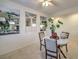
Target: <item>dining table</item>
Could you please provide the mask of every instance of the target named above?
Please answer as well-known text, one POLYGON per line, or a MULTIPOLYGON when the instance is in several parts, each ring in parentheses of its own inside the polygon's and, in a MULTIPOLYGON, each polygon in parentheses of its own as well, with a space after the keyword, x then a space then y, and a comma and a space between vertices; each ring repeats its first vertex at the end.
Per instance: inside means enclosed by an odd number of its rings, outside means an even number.
MULTIPOLYGON (((62 46, 65 44, 67 44, 69 42, 68 39, 62 40, 64 39, 57 38, 59 39, 55 39, 53 40, 57 40, 57 47, 60 51, 64 58, 66 58, 66 56, 62 50, 61 47, 62 46)), ((52 39, 50 40, 54 39, 49 36, 45 36, 43 39, 43 40, 46 39, 52 39)))

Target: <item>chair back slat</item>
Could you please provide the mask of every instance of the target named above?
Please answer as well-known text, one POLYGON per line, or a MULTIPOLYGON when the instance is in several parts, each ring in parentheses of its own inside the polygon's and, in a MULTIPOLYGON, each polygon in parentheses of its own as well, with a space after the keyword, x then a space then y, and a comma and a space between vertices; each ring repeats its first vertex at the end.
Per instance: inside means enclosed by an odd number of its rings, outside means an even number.
POLYGON ((68 39, 69 37, 69 33, 67 32, 63 32, 60 34, 60 38, 63 39, 68 39))

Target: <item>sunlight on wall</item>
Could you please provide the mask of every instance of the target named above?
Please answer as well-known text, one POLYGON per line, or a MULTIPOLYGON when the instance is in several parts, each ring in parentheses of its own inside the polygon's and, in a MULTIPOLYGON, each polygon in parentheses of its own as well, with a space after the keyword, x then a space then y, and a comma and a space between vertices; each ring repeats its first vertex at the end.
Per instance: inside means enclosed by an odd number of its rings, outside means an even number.
POLYGON ((70 33, 70 37, 77 37, 77 26, 78 22, 77 24, 78 20, 78 14, 76 13, 77 14, 73 14, 66 16, 62 17, 63 26, 62 26, 58 29, 56 30, 59 35, 61 35, 59 34, 63 31, 69 32, 70 33))

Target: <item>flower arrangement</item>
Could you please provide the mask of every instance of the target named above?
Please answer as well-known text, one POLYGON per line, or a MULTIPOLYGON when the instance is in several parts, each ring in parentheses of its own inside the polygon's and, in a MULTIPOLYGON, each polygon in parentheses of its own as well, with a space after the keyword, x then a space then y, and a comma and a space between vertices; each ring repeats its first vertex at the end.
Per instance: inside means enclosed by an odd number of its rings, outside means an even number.
POLYGON ((63 26, 63 22, 59 20, 58 19, 56 23, 53 23, 56 21, 54 19, 50 18, 48 20, 50 24, 50 29, 52 32, 56 32, 55 31, 58 27, 59 29, 62 24, 63 26))
POLYGON ((50 29, 52 33, 51 32, 51 37, 55 39, 58 39, 57 33, 55 32, 58 27, 59 29, 62 24, 63 26, 63 22, 59 20, 56 21, 56 23, 55 23, 55 19, 49 18, 48 20, 50 24, 50 29))

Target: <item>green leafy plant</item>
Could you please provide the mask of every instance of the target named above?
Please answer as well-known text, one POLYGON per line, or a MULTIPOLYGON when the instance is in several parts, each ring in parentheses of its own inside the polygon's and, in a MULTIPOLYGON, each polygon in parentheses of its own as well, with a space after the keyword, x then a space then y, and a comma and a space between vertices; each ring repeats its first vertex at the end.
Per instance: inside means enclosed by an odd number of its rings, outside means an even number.
POLYGON ((58 27, 59 29, 62 24, 63 26, 63 22, 59 20, 58 20, 56 24, 54 22, 55 20, 51 18, 48 19, 48 20, 51 26, 50 25, 50 29, 52 32, 56 32, 55 31, 58 27))
POLYGON ((47 27, 47 21, 41 21, 41 25, 43 25, 43 26, 42 30, 45 31, 47 27))
POLYGON ((47 26, 47 21, 42 21, 42 26, 43 24, 46 28, 47 26))

